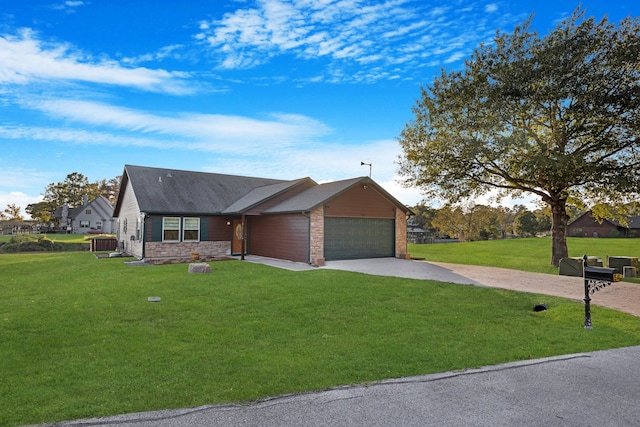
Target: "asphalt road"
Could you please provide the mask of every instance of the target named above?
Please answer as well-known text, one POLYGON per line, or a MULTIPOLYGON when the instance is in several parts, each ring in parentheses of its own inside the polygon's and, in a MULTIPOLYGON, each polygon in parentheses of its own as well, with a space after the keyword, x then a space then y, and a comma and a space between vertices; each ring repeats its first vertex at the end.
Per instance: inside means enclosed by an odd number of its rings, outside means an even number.
POLYGON ((640 346, 491 366, 484 368, 383 381, 372 384, 342 387, 320 392, 275 397, 248 404, 217 405, 195 408, 131 414, 105 418, 81 420, 55 424, 59 426, 197 427, 226 426, 258 426, 299 427, 310 426, 554 426, 640 426, 640 346))

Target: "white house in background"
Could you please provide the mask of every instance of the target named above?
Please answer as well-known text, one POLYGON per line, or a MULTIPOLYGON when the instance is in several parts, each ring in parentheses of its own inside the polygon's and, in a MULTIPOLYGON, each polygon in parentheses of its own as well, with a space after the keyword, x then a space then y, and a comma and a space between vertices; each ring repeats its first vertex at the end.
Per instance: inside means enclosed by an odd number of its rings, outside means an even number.
POLYGON ((83 205, 78 207, 72 208, 64 207, 56 209, 55 216, 61 227, 71 227, 72 233, 77 234, 84 234, 88 233, 95 234, 114 234, 116 231, 116 221, 113 217, 114 207, 105 196, 100 196, 90 202, 86 195, 83 200, 83 205))

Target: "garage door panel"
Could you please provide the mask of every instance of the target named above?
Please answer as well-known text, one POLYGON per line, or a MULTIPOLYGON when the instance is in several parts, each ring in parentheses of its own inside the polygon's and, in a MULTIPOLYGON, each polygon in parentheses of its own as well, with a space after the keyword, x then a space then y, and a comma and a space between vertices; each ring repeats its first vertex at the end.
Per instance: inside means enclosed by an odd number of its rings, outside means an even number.
POLYGON ((364 258, 387 257, 395 256, 395 222, 391 219, 361 218, 345 218, 325 217, 325 260, 331 260, 364 258))

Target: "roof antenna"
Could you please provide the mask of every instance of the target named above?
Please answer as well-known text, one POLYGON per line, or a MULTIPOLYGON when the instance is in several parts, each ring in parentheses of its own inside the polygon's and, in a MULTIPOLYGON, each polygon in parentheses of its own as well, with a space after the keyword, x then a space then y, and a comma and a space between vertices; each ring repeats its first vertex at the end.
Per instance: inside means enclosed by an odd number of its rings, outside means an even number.
POLYGON ((366 165, 370 166, 369 167, 369 176, 371 179, 371 175, 372 163, 366 163, 362 161, 361 162, 361 166, 366 165))

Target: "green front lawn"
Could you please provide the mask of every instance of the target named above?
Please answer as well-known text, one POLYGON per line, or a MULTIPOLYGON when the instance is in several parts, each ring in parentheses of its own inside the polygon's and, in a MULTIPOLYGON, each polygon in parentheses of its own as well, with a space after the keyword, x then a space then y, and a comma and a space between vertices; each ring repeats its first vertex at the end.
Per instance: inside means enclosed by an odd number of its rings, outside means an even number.
MULTIPOLYGON (((514 239, 436 244, 408 245, 408 251, 412 257, 422 257, 429 261, 474 265, 501 267, 534 272, 557 274, 558 269, 550 264, 551 256, 551 238, 527 238, 525 239, 514 239)), ((604 260, 606 256, 619 256, 640 257, 640 238, 630 238, 626 239, 618 238, 568 238, 567 243, 570 257, 596 256, 604 260)))
POLYGON ((250 400, 280 394, 322 389, 333 386, 488 365, 505 362, 640 344, 640 319, 616 311, 593 307, 594 330, 583 330, 583 304, 564 299, 492 289, 327 270, 294 272, 238 261, 212 262, 212 274, 191 275, 186 264, 136 267, 125 265, 122 258, 98 259, 91 253, 0 254, 0 425, 20 425, 151 410, 250 400), (546 302, 550 310, 533 313, 534 304, 546 302), (160 302, 147 302, 152 295, 162 298, 160 302))

